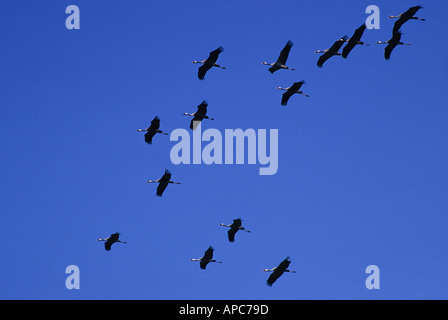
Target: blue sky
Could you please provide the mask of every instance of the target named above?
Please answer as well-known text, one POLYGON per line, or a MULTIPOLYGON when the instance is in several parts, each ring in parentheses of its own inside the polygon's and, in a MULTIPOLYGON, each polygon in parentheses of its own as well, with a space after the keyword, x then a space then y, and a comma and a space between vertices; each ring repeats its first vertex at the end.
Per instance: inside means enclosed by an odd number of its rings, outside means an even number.
POLYGON ((0 299, 448 299, 447 192, 447 90, 448 84, 447 29, 442 27, 448 5, 445 1, 227 1, 19 1, 1 1, 0 143, 2 151, 0 206, 1 210, 0 299), (136 129, 146 127, 157 114, 163 131, 189 127, 190 118, 180 114, 194 111, 201 100, 207 100, 213 121, 204 120, 203 129, 279 129, 278 173, 272 176, 259 176, 259 165, 172 165, 169 154, 174 144, 167 136, 157 135, 150 147, 136 129), (373 45, 356 47, 346 60, 336 56, 326 62, 322 69, 317 68, 318 50, 329 48, 336 39, 353 33, 368 17, 364 10, 372 3, 380 8, 380 30, 366 30, 362 40, 373 45), (408 21, 402 28, 404 41, 414 45, 396 47, 389 62, 384 59, 384 47, 373 43, 390 39, 394 20, 386 19, 420 3, 424 8, 417 13, 428 21, 408 21), (217 61, 228 69, 211 69, 203 82, 197 79, 197 66, 190 61, 204 59, 220 45, 225 49, 217 61), (280 70, 271 75, 261 61, 274 62, 288 39, 294 42, 287 64, 297 70, 280 70), (270 288, 264 284, 269 275, 261 270, 277 266, 288 255, 297 274, 285 274, 270 288), (286 107, 280 105, 282 91, 274 88, 305 79, 303 89, 311 98, 294 95, 286 107), (183 184, 168 186, 162 198, 155 197, 156 185, 144 182, 160 178, 166 168, 172 171, 172 179, 183 184), (252 233, 237 232, 235 243, 228 243, 226 229, 218 225, 239 217, 252 233), (65 8, 73 3, 80 8, 80 30, 65 29, 65 8), (80 270, 80 290, 69 290, 65 286, 65 267, 76 264, 80 270), (189 259, 201 257, 210 244, 215 247, 215 258, 223 264, 210 264, 205 271, 189 259), (377 265, 380 269, 381 289, 366 290, 366 266, 377 265), (103 244, 96 241, 118 230, 126 244, 116 244, 106 253, 103 244))

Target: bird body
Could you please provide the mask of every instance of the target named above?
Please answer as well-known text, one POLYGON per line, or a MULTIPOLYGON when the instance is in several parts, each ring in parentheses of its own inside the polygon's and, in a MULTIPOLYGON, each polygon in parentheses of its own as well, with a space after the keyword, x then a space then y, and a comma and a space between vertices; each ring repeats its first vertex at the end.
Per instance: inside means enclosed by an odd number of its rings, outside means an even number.
POLYGON ((213 67, 218 67, 223 69, 227 69, 226 68, 217 64, 216 62, 218 58, 220 53, 224 51, 223 47, 220 46, 220 47, 210 53, 208 58, 206 60, 198 61, 194 61, 191 63, 199 63, 203 64, 198 70, 198 77, 200 80, 204 80, 206 72, 213 67))
POLYGON ((191 259, 191 261, 199 261, 200 263, 200 268, 204 270, 205 270, 207 265, 211 262, 221 263, 223 262, 217 261, 213 258, 213 256, 214 248, 211 246, 207 249, 202 257, 198 259, 191 259))
POLYGON ((237 231, 242 230, 248 232, 248 233, 252 232, 248 230, 243 227, 242 226, 242 219, 240 218, 236 219, 234 219, 232 224, 228 225, 224 224, 225 223, 220 223, 221 226, 229 227, 230 228, 228 231, 228 238, 230 242, 234 242, 235 240, 235 233, 236 235, 237 231))
POLYGON ((305 81, 303 80, 299 82, 295 82, 292 86, 285 88, 280 87, 276 87, 276 89, 283 90, 287 91, 282 95, 282 98, 281 105, 286 106, 289 99, 292 95, 297 93, 300 94, 304 95, 304 96, 308 97, 310 96, 304 93, 300 89, 303 84, 305 84, 305 81))
POLYGON ((145 142, 149 144, 152 144, 152 140, 156 133, 160 133, 166 135, 168 135, 168 133, 166 133, 160 130, 160 120, 158 116, 156 116, 151 122, 150 126, 148 128, 144 129, 137 129, 138 132, 146 131, 145 136, 145 142))
POLYGON ((317 66, 321 69, 325 62, 333 56, 340 56, 339 50, 347 39, 347 36, 344 36, 340 39, 336 40, 330 48, 323 50, 317 50, 313 52, 318 53, 324 53, 322 54, 317 62, 317 66))
POLYGON ((266 283, 268 286, 272 286, 275 281, 285 272, 295 273, 297 272, 293 271, 287 269, 291 263, 290 258, 288 255, 277 267, 270 269, 265 269, 262 271, 268 272, 272 272, 272 273, 267 280, 266 283))
POLYGON ((263 62, 262 64, 271 66, 268 70, 272 73, 280 69, 283 69, 296 70, 285 65, 289 55, 289 53, 293 45, 293 43, 290 39, 285 46, 282 50, 276 62, 272 63, 263 62))
POLYGON ((159 186, 158 184, 156 195, 160 197, 162 196, 164 191, 169 183, 176 184, 180 184, 180 182, 175 182, 171 181, 171 173, 169 170, 165 169, 165 173, 164 174, 160 179, 156 180, 150 180, 146 182, 149 183, 159 183, 159 186))
POLYGON ((206 115, 207 114, 207 110, 208 102, 204 100, 199 106, 198 104, 197 110, 196 112, 191 114, 187 113, 183 113, 183 115, 186 115, 194 117, 193 118, 190 123, 190 129, 195 130, 198 124, 204 119, 215 120, 206 115))
POLYGON ((112 233, 110 237, 103 239, 97 239, 97 241, 105 241, 105 249, 106 251, 110 251, 111 249, 112 244, 113 244, 116 242, 123 243, 127 243, 127 242, 119 240, 119 236, 120 236, 119 232, 117 232, 113 234, 112 233))

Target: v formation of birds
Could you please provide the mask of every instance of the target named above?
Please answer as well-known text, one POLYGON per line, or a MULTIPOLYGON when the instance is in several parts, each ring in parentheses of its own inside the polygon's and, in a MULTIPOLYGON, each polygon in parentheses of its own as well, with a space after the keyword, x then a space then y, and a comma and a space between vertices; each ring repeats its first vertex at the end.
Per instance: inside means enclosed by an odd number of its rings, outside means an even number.
MULTIPOLYGON (((345 60, 351 51, 358 45, 370 46, 360 40, 366 28, 365 23, 358 27, 350 39, 346 35, 335 41, 329 49, 315 51, 315 53, 322 53, 317 62, 317 66, 321 69, 327 60, 334 56, 342 56, 345 60), (346 42, 346 45, 340 54, 339 51, 346 42)), ((401 41, 402 32, 400 30, 401 26, 406 22, 410 20, 416 20, 425 21, 425 19, 415 17, 416 12, 424 7, 419 5, 411 8, 397 16, 391 16, 388 18, 399 18, 394 24, 392 32, 392 37, 387 41, 378 41, 377 44, 388 44, 385 48, 384 55, 385 59, 389 60, 392 52, 397 45, 409 45, 401 41)), ((201 65, 198 69, 198 78, 203 81, 207 72, 214 67, 227 69, 217 63, 219 55, 224 51, 223 47, 220 47, 210 53, 207 59, 193 62, 201 65)), ((289 70, 296 70, 286 65, 290 51, 293 46, 293 42, 289 39, 281 51, 277 60, 272 63, 264 62, 261 64, 271 66, 268 70, 272 74, 277 71, 282 69, 289 70)), ((267 286, 272 286, 275 281, 285 272, 295 273, 295 271, 287 270, 291 262, 289 255, 276 267, 269 269, 262 269, 266 272, 272 272, 266 282, 267 286)), ((205 119, 215 120, 206 115, 208 103, 204 100, 197 108, 196 112, 182 114, 193 117, 189 126, 191 130, 195 130, 199 122, 205 119)), ((291 96, 295 94, 299 94, 310 97, 300 90, 305 81, 301 80, 286 88, 278 87, 275 89, 284 90, 281 101, 281 106, 286 106, 291 96)), ((165 170, 163 176, 156 180, 150 180, 146 183, 158 183, 156 196, 161 197, 169 184, 181 184, 171 180, 171 174, 169 170, 165 170)), ((169 135, 160 130, 160 120, 157 115, 152 121, 149 128, 136 130, 146 132, 144 138, 146 143, 151 144, 154 136, 158 133, 169 135)), ((228 238, 229 242, 235 242, 235 234, 239 231, 252 232, 242 227, 242 218, 233 219, 233 224, 219 224, 228 228, 228 238)), ((206 250, 201 258, 190 260, 200 262, 200 268, 205 270, 207 266, 210 262, 221 263, 223 262, 213 259, 214 248, 210 246, 206 250)), ((127 243, 118 239, 120 235, 117 231, 109 237, 104 239, 97 239, 105 242, 105 250, 110 251, 113 243, 127 243)))

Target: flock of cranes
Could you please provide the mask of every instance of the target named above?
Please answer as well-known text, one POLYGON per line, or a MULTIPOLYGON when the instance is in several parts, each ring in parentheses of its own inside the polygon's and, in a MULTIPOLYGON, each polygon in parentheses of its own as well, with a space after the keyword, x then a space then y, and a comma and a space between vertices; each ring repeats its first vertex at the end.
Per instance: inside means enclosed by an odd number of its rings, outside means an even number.
MULTIPOLYGON (((315 51, 315 53, 322 53, 317 62, 317 67, 322 68, 325 62, 334 56, 342 56, 345 60, 357 44, 368 46, 370 45, 360 41, 367 26, 364 24, 357 28, 351 37, 344 36, 334 42, 332 46, 328 49, 315 51), (339 51, 346 42, 341 54, 339 51)), ((389 16, 389 18, 399 18, 394 24, 392 32, 392 38, 387 41, 378 41, 377 44, 387 44, 384 52, 384 56, 386 60, 390 59, 393 49, 398 45, 410 45, 400 41, 402 34, 400 29, 404 23, 410 20, 417 20, 424 21, 426 20, 414 16, 423 6, 416 6, 410 8, 405 12, 397 16, 389 16)), ((203 81, 207 72, 213 67, 224 69, 226 68, 216 63, 220 55, 224 50, 222 46, 211 52, 206 60, 199 61, 193 61, 194 64, 202 64, 198 70, 198 78, 203 81)), ((272 74, 280 69, 291 70, 296 70, 286 65, 289 54, 294 44, 290 39, 281 51, 277 60, 273 63, 263 62, 261 64, 271 66, 268 70, 272 74)), ((291 262, 289 255, 276 267, 269 269, 263 269, 264 272, 272 272, 266 282, 267 286, 272 286, 277 279, 286 272, 295 273, 295 271, 287 270, 291 262)), ((199 123, 204 119, 215 120, 207 115, 208 102, 204 100, 197 107, 197 111, 193 113, 185 113, 181 114, 193 117, 190 123, 190 129, 195 130, 199 123)), ((284 90, 281 101, 281 106, 286 106, 291 96, 295 94, 299 94, 309 97, 309 95, 300 90, 305 83, 304 79, 303 81, 295 82, 288 88, 277 87, 275 89, 284 90)), ((145 142, 151 144, 156 133, 167 135, 169 134, 160 130, 160 120, 157 115, 151 122, 150 126, 145 129, 137 129, 138 132, 145 132, 145 142)), ((150 180, 146 183, 158 183, 156 196, 161 197, 169 184, 181 184, 171 180, 171 171, 165 170, 163 176, 156 180, 150 180)), ((233 224, 228 224, 220 223, 220 226, 228 227, 228 238, 229 242, 234 242, 236 233, 241 230, 249 233, 252 232, 242 227, 242 218, 233 219, 233 224)), ((210 245, 201 258, 190 260, 200 262, 199 267, 205 270, 208 264, 212 262, 219 263, 223 262, 213 259, 214 248, 210 245)), ((118 239, 120 234, 117 232, 104 239, 97 239, 105 242, 105 250, 110 251, 111 247, 114 243, 127 243, 118 239)))

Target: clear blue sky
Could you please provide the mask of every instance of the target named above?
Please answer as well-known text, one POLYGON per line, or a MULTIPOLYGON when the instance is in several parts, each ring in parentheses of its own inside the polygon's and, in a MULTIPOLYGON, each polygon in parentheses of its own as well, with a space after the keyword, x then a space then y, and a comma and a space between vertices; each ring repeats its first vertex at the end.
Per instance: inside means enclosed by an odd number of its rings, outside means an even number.
POLYGON ((0 196, 0 299, 448 299, 447 189, 447 143, 448 31, 443 25, 448 7, 446 1, 167 1, 119 0, 27 1, 0 1, 1 30, 0 35, 0 146, 2 150, 0 196), (258 165, 172 165, 169 155, 174 143, 167 136, 157 135, 150 147, 136 129, 146 127, 157 114, 163 131, 189 127, 190 118, 180 114, 194 111, 202 99, 209 101, 209 113, 216 120, 203 122, 203 129, 279 129, 279 167, 276 176, 259 176, 258 165), (322 69, 317 68, 318 50, 329 48, 336 39, 351 33, 366 20, 365 8, 374 3, 381 11, 380 30, 366 30, 363 40, 372 46, 357 46, 345 60, 338 56, 328 60, 322 69), (390 39, 394 20, 386 19, 420 3, 425 7, 417 14, 428 21, 408 21, 402 28, 404 41, 414 45, 396 47, 389 62, 383 58, 384 47, 373 43, 390 39), (218 61, 228 69, 211 69, 203 82, 197 79, 197 67, 191 61, 204 59, 220 45, 225 49, 218 61), (287 63, 297 71, 281 70, 272 75, 261 62, 274 62, 288 39, 295 42, 287 63), (264 284, 269 275, 261 269, 274 267, 288 255, 297 274, 285 274, 270 288, 264 284), (285 108, 280 105, 282 91, 274 88, 305 79, 303 89, 311 98, 294 95, 285 108), (172 179, 183 184, 168 186, 162 198, 155 197, 156 185, 144 182, 161 177, 165 168, 172 171, 172 179), (235 244, 227 241, 227 229, 218 225, 240 217, 251 234, 238 232, 235 244), (81 30, 67 30, 65 8, 72 4, 80 6, 81 30), (80 268, 80 290, 65 289, 65 267, 74 264, 80 268), (366 290, 366 267, 373 264, 380 268, 381 290, 366 290), (215 258, 223 264, 210 264, 204 272, 191 258, 199 258, 210 244, 215 247, 215 258), (115 244, 109 253, 97 240, 118 230, 127 244, 115 244))

